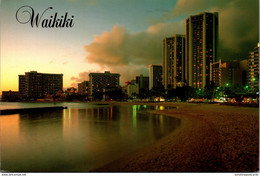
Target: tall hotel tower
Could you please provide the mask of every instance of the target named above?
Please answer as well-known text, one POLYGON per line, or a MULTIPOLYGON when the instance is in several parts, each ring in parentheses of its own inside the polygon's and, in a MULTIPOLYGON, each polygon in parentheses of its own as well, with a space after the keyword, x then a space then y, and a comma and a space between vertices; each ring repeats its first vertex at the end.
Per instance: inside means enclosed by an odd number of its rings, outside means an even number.
POLYGON ((185 69, 186 73, 185 74, 185 78, 187 81, 189 86, 196 88, 200 88, 204 89, 205 85, 210 81, 210 63, 213 63, 217 61, 217 56, 218 34, 218 13, 209 13, 205 12, 194 16, 190 16, 186 21, 186 50, 185 69))
POLYGON ((162 85, 162 65, 151 65, 153 64, 149 65, 149 90, 150 90, 154 87, 158 87, 162 85))
POLYGON ((171 37, 165 38, 163 41, 163 54, 162 58, 163 64, 162 72, 163 78, 163 84, 165 89, 172 88, 176 88, 178 83, 183 83, 185 78, 184 64, 185 58, 185 35, 174 35, 171 37))
POLYGON ((250 90, 250 92, 258 92, 259 90, 259 44, 258 42, 258 46, 254 48, 254 50, 253 51, 249 53, 248 64, 248 82, 250 90))

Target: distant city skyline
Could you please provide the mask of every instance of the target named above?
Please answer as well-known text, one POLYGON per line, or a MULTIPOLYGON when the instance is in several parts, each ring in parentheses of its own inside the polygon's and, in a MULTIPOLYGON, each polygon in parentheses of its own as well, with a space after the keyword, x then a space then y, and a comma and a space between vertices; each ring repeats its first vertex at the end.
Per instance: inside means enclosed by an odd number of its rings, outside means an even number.
POLYGON ((1 91, 18 90, 18 75, 31 71, 35 71, 46 73, 64 74, 63 81, 64 88, 73 86, 76 87, 78 82, 87 81, 89 72, 103 72, 107 70, 120 74, 121 84, 141 74, 148 77, 148 64, 162 64, 162 38, 171 37, 172 33, 185 34, 185 19, 190 16, 204 11, 215 12, 219 12, 219 51, 220 55, 219 59, 228 60, 236 59, 240 60, 248 58, 248 54, 254 48, 258 41, 259 31, 259 18, 258 13, 259 1, 252 0, 248 1, 238 0, 226 1, 222 2, 215 0, 209 2, 205 0, 197 2, 193 1, 181 0, 172 1, 168 0, 162 3, 158 0, 148 0, 140 2, 136 1, 129 1, 125 2, 117 0, 112 1, 97 0, 75 1, 71 0, 63 1, 34 1, 30 0, 26 1, 13 1, 3 0, 1 6, 2 14, 1 37, 1 91), (69 29, 53 29, 33 28, 28 25, 24 25, 17 22, 15 18, 16 11, 23 5, 29 5, 33 7, 37 13, 42 13, 47 7, 53 7, 52 13, 57 12, 60 14, 67 12, 71 15, 74 15, 74 26, 69 29))

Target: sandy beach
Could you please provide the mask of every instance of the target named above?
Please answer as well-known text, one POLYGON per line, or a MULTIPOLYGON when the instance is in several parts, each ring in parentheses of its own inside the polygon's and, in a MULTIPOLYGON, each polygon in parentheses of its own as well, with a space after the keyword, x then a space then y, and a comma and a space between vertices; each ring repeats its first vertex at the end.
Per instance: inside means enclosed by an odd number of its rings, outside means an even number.
POLYGON ((182 119, 181 126, 170 134, 151 145, 147 146, 132 154, 119 159, 93 171, 95 172, 254 172, 259 170, 259 108, 230 106, 215 104, 202 104, 180 103, 161 103, 161 105, 168 106, 173 106, 177 108, 150 112, 153 113, 158 113, 182 119))

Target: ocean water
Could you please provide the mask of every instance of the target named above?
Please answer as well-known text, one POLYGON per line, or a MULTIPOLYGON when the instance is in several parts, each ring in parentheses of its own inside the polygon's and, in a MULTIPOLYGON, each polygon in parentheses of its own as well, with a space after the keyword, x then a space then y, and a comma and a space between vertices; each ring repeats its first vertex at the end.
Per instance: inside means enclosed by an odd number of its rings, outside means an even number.
POLYGON ((7 171, 44 172, 86 172, 102 166, 110 162, 133 152, 145 146, 150 145, 179 127, 181 123, 180 119, 147 112, 155 109, 160 110, 167 108, 162 106, 132 105, 92 105, 88 103, 58 103, 54 105, 53 103, 1 103, 1 109, 8 109, 32 107, 61 106, 66 106, 69 108, 62 110, 48 111, 22 114, 2 115, 1 118, 1 169, 7 171))

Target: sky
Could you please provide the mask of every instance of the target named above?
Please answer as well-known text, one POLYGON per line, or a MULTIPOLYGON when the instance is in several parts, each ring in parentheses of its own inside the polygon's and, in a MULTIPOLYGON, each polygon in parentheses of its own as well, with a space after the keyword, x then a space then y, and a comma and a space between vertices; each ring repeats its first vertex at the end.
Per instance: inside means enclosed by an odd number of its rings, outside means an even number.
MULTIPOLYGON (((18 90, 18 76, 30 71, 36 71, 40 73, 62 73, 64 89, 73 86, 77 88, 77 83, 87 80, 89 72, 102 72, 107 71, 120 74, 121 86, 125 81, 134 79, 138 75, 142 74, 148 77, 148 64, 162 64, 162 40, 166 37, 170 37, 173 33, 178 34, 185 34, 185 21, 189 16, 198 14, 200 12, 219 12, 219 59, 230 60, 242 60, 247 58, 248 54, 257 44, 259 40, 259 0, 157 0, 54 0, 1 0, 1 91, 18 90), (42 14, 42 19, 48 19, 57 12, 58 19, 67 12, 70 19, 73 15, 73 27, 69 28, 51 28, 33 27, 28 23, 22 24, 17 21, 16 17, 16 13, 19 8, 26 5, 32 7, 35 13, 40 15, 49 7, 53 7, 42 14)), ((18 13, 19 19, 24 20, 29 19, 29 13, 18 13)))

